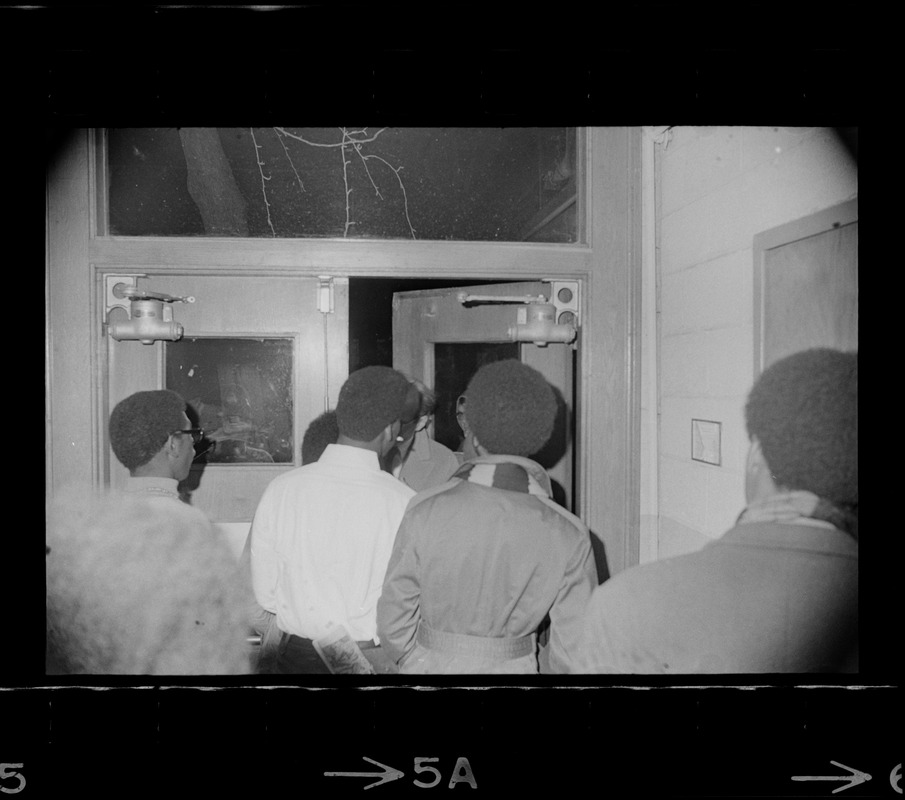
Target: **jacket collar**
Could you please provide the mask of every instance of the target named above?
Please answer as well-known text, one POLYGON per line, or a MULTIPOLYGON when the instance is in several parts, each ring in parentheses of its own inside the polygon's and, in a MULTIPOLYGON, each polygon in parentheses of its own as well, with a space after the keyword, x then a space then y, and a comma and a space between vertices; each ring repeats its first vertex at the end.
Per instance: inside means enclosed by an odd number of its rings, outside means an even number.
POLYGON ((803 518, 797 521, 761 521, 740 523, 706 546, 731 545, 747 547, 793 550, 854 557, 858 558, 858 542, 849 535, 834 527, 818 521, 803 518))

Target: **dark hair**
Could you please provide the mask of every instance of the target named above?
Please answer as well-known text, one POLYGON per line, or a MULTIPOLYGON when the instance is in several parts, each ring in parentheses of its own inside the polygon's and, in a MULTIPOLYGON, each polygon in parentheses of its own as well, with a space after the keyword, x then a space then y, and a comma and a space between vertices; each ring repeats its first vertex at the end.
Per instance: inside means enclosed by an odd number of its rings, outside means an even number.
POLYGON ((543 448, 553 431, 557 409, 555 394, 546 379, 536 370, 514 359, 508 359, 484 365, 473 376, 465 392, 467 399, 467 419, 469 427, 483 447, 493 454, 530 456, 543 448))
POLYGON ((170 390, 153 390, 138 392, 120 401, 113 409, 109 423, 109 432, 112 449, 118 460, 131 471, 149 462, 160 450, 172 432, 182 429, 185 423, 183 416, 187 405, 180 395, 170 390))
POLYGON ((302 465, 316 462, 329 444, 337 443, 339 432, 335 409, 325 412, 314 419, 308 426, 303 436, 301 447, 301 455, 302 465))
POLYGON ((411 414, 411 419, 417 415, 417 407, 420 402, 420 395, 417 390, 402 373, 386 366, 368 366, 353 372, 342 386, 336 406, 336 415, 339 432, 344 436, 357 441, 369 442, 376 438, 386 426, 411 414), (415 408, 410 409, 413 400, 415 408))
POLYGON ((857 401, 858 390, 857 353, 823 348, 815 348, 792 354, 770 365, 757 380, 750 392, 745 409, 748 436, 759 440, 766 461, 777 484, 793 490, 807 490, 835 504, 856 508, 858 503, 858 434, 857 401))

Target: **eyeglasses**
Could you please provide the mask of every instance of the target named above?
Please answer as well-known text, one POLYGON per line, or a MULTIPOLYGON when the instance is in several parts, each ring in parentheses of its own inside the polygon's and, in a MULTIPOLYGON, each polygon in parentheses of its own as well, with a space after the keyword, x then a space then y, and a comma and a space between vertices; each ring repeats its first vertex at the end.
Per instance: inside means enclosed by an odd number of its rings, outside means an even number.
POLYGON ((456 405, 456 419, 459 426, 465 435, 468 435, 467 423, 465 419, 465 411, 466 399, 465 395, 462 395, 457 398, 456 405))
POLYGON ((181 434, 192 434, 193 444, 197 445, 201 442, 204 436, 204 430, 201 428, 191 428, 189 429, 185 429, 173 431, 170 435, 181 434))

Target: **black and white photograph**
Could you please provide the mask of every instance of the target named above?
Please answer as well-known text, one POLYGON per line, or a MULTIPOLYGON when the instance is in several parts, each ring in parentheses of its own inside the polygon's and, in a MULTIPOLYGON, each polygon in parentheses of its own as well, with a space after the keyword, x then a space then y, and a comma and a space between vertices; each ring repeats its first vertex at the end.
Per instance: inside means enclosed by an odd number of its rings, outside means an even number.
MULTIPOLYGON (((77 791, 121 797, 142 786, 166 796, 289 791, 312 796, 463 794, 498 798, 530 789, 571 797, 590 791, 628 797, 890 797, 901 794, 899 738, 880 722, 901 699, 888 584, 872 570, 889 559, 871 537, 860 567, 858 464, 859 238, 857 36, 802 8, 784 18, 775 4, 689 5, 630 3, 610 16, 578 6, 440 7, 419 25, 417 4, 282 6, 8 7, 0 15, 37 47, 22 57, 24 110, 42 120, 43 194, 34 145, 19 141, 20 171, 38 199, 21 216, 44 254, 44 544, 23 535, 17 602, 31 608, 8 634, 16 662, 0 688, 0 791, 27 799, 77 791)), ((17 140, 32 129, 13 117, 8 134, 17 140)))

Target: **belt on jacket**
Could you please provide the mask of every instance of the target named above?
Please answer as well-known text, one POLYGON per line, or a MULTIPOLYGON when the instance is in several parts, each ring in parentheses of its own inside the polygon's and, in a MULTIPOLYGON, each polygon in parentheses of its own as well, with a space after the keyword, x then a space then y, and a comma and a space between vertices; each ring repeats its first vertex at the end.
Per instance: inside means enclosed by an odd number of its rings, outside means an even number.
POLYGON ((416 637, 417 643, 430 650, 505 659, 513 659, 535 653, 536 648, 536 634, 532 633, 521 637, 484 637, 450 633, 433 629, 422 621, 419 625, 416 637))
MULTIPOLYGON (((375 640, 371 639, 372 640, 357 640, 356 643, 360 649, 364 650, 378 647, 379 645, 375 640)), ((313 640, 309 639, 305 637, 301 637, 281 631, 282 636, 313 646, 313 640)))

